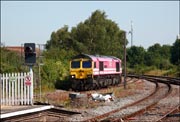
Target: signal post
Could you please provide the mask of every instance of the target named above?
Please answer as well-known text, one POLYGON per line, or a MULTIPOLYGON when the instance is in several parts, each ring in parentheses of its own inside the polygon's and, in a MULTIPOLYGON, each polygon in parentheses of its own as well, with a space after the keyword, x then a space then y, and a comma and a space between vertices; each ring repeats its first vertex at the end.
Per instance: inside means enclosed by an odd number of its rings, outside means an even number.
MULTIPOLYGON (((35 66, 36 62, 36 48, 35 43, 25 43, 24 45, 24 49, 25 61, 25 65, 29 66, 30 71, 30 75, 29 73, 30 77, 31 80, 30 81, 32 86, 31 87, 31 91, 30 95, 32 99, 33 97, 33 69, 32 68, 34 64, 35 66)), ((33 99, 31 102, 31 105, 33 105, 33 99)))

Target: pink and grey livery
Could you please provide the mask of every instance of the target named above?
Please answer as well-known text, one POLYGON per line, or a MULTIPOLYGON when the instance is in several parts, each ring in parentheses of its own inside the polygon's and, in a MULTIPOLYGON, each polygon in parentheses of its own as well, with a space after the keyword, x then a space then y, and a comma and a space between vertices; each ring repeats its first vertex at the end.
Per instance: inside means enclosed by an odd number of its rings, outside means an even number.
POLYGON ((72 88, 75 90, 88 90, 106 87, 111 85, 115 85, 120 83, 121 81, 122 68, 121 67, 121 60, 115 57, 111 56, 90 55, 87 54, 80 54, 76 56, 72 58, 72 59, 70 62, 70 79, 72 84, 72 88))

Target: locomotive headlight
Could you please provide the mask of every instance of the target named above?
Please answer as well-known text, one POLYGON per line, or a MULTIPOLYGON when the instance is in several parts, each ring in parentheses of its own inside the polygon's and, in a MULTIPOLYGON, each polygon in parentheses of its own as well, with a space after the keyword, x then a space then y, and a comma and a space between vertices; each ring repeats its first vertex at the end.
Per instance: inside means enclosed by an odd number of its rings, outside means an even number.
POLYGON ((71 78, 75 78, 75 75, 71 75, 71 78))

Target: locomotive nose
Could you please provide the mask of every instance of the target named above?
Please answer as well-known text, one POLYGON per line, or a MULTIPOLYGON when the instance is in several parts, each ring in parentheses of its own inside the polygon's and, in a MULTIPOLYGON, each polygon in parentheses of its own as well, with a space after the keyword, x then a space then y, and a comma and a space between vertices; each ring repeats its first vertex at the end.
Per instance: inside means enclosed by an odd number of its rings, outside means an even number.
POLYGON ((84 72, 84 70, 79 70, 79 73, 84 72))
POLYGON ((79 70, 79 75, 80 79, 84 78, 84 71, 83 70, 79 70))

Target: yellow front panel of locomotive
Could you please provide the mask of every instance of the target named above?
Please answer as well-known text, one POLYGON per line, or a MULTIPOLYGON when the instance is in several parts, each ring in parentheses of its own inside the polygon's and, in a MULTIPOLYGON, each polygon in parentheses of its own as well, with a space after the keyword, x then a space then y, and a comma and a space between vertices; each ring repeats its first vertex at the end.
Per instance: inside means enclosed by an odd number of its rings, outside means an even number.
POLYGON ((72 77, 73 75, 75 79, 85 79, 89 77, 92 77, 92 69, 82 69, 78 68, 80 69, 72 69, 70 70, 70 74, 72 77))
MULTIPOLYGON (((91 77, 92 77, 93 70, 92 66, 91 68, 82 68, 82 61, 85 61, 89 59, 79 59, 81 60, 77 59, 79 60, 72 60, 75 61, 80 61, 80 68, 71 68, 71 65, 70 66, 70 73, 71 77, 75 78, 76 79, 85 79, 91 77)), ((71 64, 71 62, 69 63, 71 64)))

